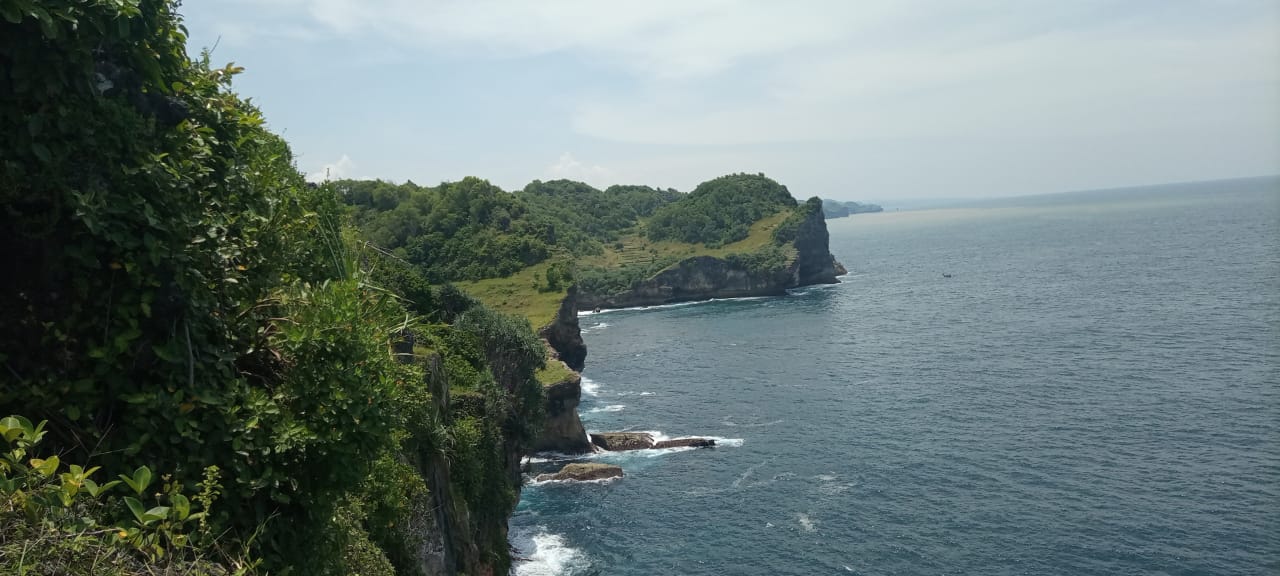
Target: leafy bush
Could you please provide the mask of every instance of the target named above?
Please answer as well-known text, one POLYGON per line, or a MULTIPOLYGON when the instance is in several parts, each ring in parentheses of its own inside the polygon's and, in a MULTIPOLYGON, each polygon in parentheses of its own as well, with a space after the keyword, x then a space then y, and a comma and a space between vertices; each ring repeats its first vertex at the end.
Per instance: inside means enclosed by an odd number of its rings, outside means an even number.
POLYGON ((542 262, 556 253, 579 255, 600 254, 603 241, 616 239, 620 232, 634 226, 654 209, 679 197, 679 192, 639 186, 615 186, 604 192, 583 183, 564 180, 532 182, 522 190, 510 194, 479 178, 466 178, 461 181, 423 188, 411 182, 400 185, 379 181, 339 181, 332 184, 341 199, 347 203, 364 238, 414 267, 429 284, 507 276, 528 266, 542 262))
POLYGON ((0 258, 11 279, 0 286, 0 410, 25 412, 54 423, 47 443, 66 458, 93 459, 110 472, 130 470, 137 459, 172 472, 175 485, 193 487, 211 465, 224 471, 223 505, 206 521, 235 540, 251 541, 275 571, 321 556, 311 544, 345 495, 355 493, 377 459, 395 446, 397 380, 403 372, 386 353, 390 336, 404 327, 405 317, 396 297, 370 287, 341 235, 341 205, 331 189, 306 187, 283 140, 265 130, 260 112, 229 90, 238 68, 188 60, 175 2, 156 0, 101 2, 52 0, 39 3, 0 1, 0 59, 7 71, 1 75, 0 138, 0 242, 6 247, 0 258))
POLYGON ((602 295, 614 294, 632 288, 638 283, 654 275, 679 261, 679 257, 671 256, 665 256, 644 264, 629 265, 616 268, 602 268, 596 267, 579 270, 577 277, 577 285, 582 292, 587 294, 602 295))
POLYGON ((822 212, 822 201, 817 197, 812 197, 804 203, 799 205, 774 231, 773 236, 775 244, 786 244, 795 241, 802 224, 817 213, 822 212))
POLYGON ((0 418, 0 435, 6 444, 0 455, 0 570, 7 574, 141 575, 162 572, 194 574, 227 574, 222 566, 207 559, 213 555, 237 574, 251 574, 257 564, 222 553, 206 519, 218 491, 216 466, 208 468, 198 494, 188 495, 176 481, 155 477, 147 466, 139 467, 131 474, 98 484, 93 478, 101 468, 62 463, 58 456, 32 457, 46 433, 45 422, 35 425, 22 416, 0 418))
POLYGON ((753 273, 762 274, 781 270, 787 265, 788 257, 783 248, 777 245, 771 245, 755 252, 743 254, 730 254, 724 258, 730 264, 745 269, 753 273))
POLYGON ((796 201, 785 187, 762 175, 734 174, 717 178, 703 183, 687 196, 656 210, 646 225, 646 233, 650 239, 657 241, 670 239, 690 243, 702 243, 712 247, 717 247, 746 238, 751 225, 761 218, 795 206, 796 201))

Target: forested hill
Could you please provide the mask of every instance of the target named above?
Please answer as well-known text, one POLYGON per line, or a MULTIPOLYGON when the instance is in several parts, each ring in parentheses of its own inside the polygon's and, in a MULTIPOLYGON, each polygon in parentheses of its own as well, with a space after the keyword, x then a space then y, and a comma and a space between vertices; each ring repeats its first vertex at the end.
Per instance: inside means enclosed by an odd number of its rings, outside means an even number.
POLYGON ((788 208, 793 208, 798 204, 786 187, 762 175, 736 174, 720 177, 701 184, 688 196, 657 210, 645 230, 651 241, 674 240, 717 247, 747 238, 750 225, 762 218, 788 208))
POLYGON ((639 220, 652 214, 655 209, 682 196, 679 192, 640 186, 615 186, 602 191, 583 183, 564 180, 532 182, 522 190, 511 194, 479 178, 469 177, 459 181, 426 188, 410 182, 398 185, 382 181, 336 181, 332 186, 352 209, 353 220, 367 240, 414 265, 428 282, 438 283, 508 276, 524 268, 545 261, 553 255, 581 256, 600 253, 604 242, 613 241, 622 230, 635 226, 639 220))
POLYGON ((700 256, 747 258, 757 264, 782 265, 788 256, 773 232, 799 208, 787 187, 761 174, 730 174, 706 181, 689 193, 640 185, 615 185, 603 190, 572 180, 535 181, 510 193, 482 179, 472 177, 432 186, 371 180, 340 180, 329 184, 346 206, 361 237, 388 255, 379 280, 401 294, 430 294, 426 287, 452 282, 500 310, 529 317, 535 328, 550 319, 567 287, 576 284, 587 292, 602 293, 623 289, 685 259, 700 256))
MULTIPOLYGON (((799 207, 782 186, 760 175, 719 177, 689 194, 641 186, 617 186, 604 190, 569 181, 536 182, 510 193, 476 177, 432 187, 353 180, 307 186, 286 141, 267 130, 263 114, 231 88, 239 66, 214 66, 209 53, 191 59, 176 0, 0 2, 0 205, 0 260, 8 274, 0 293, 0 574, 140 575, 159 574, 301 574, 314 575, 507 574, 512 562, 506 529, 520 489, 519 461, 544 435, 549 402, 542 384, 574 379, 567 366, 549 359, 535 331, 560 310, 573 317, 568 288, 595 270, 597 288, 644 278, 679 258, 717 254, 734 270, 772 267, 817 238, 825 255, 825 229, 813 234, 816 199, 799 207)), ((802 262, 788 278, 814 276, 802 262)), ((562 335, 578 339, 576 318, 562 335)))
POLYGON ((433 284, 504 277, 556 257, 575 260, 602 254, 629 234, 639 234, 652 241, 670 241, 715 248, 745 239, 754 222, 798 205, 785 187, 762 175, 734 174, 706 181, 689 194, 646 186, 612 186, 603 190, 572 180, 534 181, 518 191, 507 192, 482 179, 472 177, 432 187, 377 181, 342 180, 331 184, 351 210, 353 221, 368 241, 413 266, 426 282, 433 284))

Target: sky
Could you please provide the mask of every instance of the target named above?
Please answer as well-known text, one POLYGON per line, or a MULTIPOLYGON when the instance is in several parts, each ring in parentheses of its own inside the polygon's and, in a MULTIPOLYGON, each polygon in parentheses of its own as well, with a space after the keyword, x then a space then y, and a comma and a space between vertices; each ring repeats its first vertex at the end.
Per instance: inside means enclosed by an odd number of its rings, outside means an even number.
POLYGON ((686 190, 723 173, 762 172, 787 185, 794 195, 881 202, 926 198, 979 198, 1234 177, 1280 174, 1280 3, 1273 0, 694 0, 626 2, 595 0, 188 0, 180 9, 190 33, 189 53, 212 47, 213 62, 245 66, 234 88, 260 106, 271 128, 286 137, 308 178, 378 178, 429 185, 478 175, 509 191, 536 179, 570 178, 595 185, 642 184, 686 190))

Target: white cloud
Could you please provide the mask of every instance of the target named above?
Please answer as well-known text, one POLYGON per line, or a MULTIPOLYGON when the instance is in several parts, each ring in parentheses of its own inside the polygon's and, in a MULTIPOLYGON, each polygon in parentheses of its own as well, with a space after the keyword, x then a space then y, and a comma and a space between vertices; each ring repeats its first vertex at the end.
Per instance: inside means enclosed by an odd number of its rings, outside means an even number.
POLYGON ((599 165, 589 165, 577 160, 570 152, 564 152, 555 163, 548 166, 544 172, 546 179, 550 180, 559 179, 566 179, 580 181, 602 189, 612 184, 616 183, 617 177, 613 171, 599 165))
POLYGON ((307 174, 306 179, 310 182, 314 182, 318 183, 330 180, 335 180, 354 177, 353 171, 356 165, 347 154, 343 154, 337 161, 322 165, 318 171, 307 174))
POLYGON ((1276 130, 1280 125, 1280 62, 1276 49, 1277 26, 1267 23, 1237 27, 1230 35, 1195 35, 1179 29, 1104 26, 1039 34, 1011 41, 957 47, 945 40, 869 50, 846 48, 779 60, 750 71, 758 92, 718 100, 703 97, 702 86, 681 86, 657 82, 648 91, 622 99, 585 101, 572 117, 575 130, 602 139, 653 144, 722 145, 805 141, 968 137, 1001 141, 1072 137, 1098 138, 1121 132, 1152 131, 1192 133, 1208 128, 1276 130))
POLYGON ((646 2, 602 3, 595 0, 543 0, 538 2, 385 0, 272 0, 265 3, 268 14, 292 14, 334 35, 361 36, 466 58, 514 58, 557 52, 569 53, 627 73, 640 87, 621 97, 566 90, 566 97, 576 103, 571 127, 587 136, 626 142, 705 145, 990 133, 1018 139, 1049 131, 1072 131, 1098 135, 1118 129, 1249 122, 1271 126, 1280 121, 1273 105, 1280 97, 1280 57, 1277 53, 1280 13, 1266 1, 1190 2, 1146 12, 1120 1, 1030 2, 1023 0, 972 0, 944 4, 923 0, 811 0, 803 2, 650 0, 646 2), (1195 10, 1216 14, 1214 23, 1196 22, 1195 10), (1243 7, 1272 17, 1248 19, 1239 16, 1243 7))
MULTIPOLYGON (((519 60, 542 78, 564 78, 550 90, 523 92, 520 78, 487 86, 490 92, 512 95, 502 104, 543 122, 547 141, 568 149, 587 150, 612 170, 565 155, 544 170, 546 177, 579 179, 598 185, 626 180, 696 182, 731 167, 736 170, 826 174, 828 184, 862 178, 888 190, 914 178, 918 189, 1005 188, 1023 190, 1280 172, 1280 4, 1272 0, 1178 0, 1139 2, 1124 0, 854 0, 651 0, 643 2, 469 0, 221 0, 238 6, 218 13, 253 20, 246 33, 297 26, 363 51, 388 50, 435 64, 483 69, 497 59, 519 60), (857 152, 830 158, 819 148, 857 152)), ((535 141, 515 164, 537 171, 546 145, 535 141)), ((459 107, 458 118, 490 115, 493 100, 476 99, 475 108, 459 107)), ((476 171, 491 173, 485 151, 458 155, 481 164, 476 171)))

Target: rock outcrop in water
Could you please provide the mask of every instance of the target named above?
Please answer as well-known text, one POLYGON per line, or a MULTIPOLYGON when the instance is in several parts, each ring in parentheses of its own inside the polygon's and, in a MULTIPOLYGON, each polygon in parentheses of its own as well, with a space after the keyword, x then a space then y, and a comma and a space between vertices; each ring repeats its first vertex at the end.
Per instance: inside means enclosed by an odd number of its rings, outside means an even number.
POLYGON ((705 447, 714 447, 716 443, 715 439, 705 438, 683 438, 660 441, 656 442, 653 447, 657 449, 684 447, 702 448, 705 447))
POLYGON ((645 433, 621 432, 604 432, 590 435, 591 443, 605 450, 614 451, 635 450, 652 448, 655 442, 651 434, 645 433))
POLYGON ((561 361, 574 372, 562 380, 545 387, 546 397, 546 416, 541 433, 533 444, 534 451, 551 451, 567 453, 583 453, 593 450, 577 411, 581 395, 581 376, 577 372, 583 370, 587 349, 582 339, 577 313, 577 288, 571 287, 562 302, 554 321, 538 330, 553 355, 549 362, 561 361))
POLYGON ((598 463, 572 463, 567 465, 558 472, 550 474, 543 474, 536 477, 536 481, 592 481, 625 476, 623 470, 620 466, 598 463))
POLYGON ((808 211, 807 215, 798 225, 793 245, 798 253, 794 263, 795 286, 804 286, 816 284, 831 284, 838 283, 837 276, 842 274, 844 269, 829 252, 829 235, 821 207, 821 202, 810 201, 799 209, 808 211))
POLYGON ((685 447, 712 447, 716 445, 715 440, 710 438, 691 437, 656 441, 651 434, 640 432, 604 432, 590 435, 592 444, 604 450, 611 451, 620 451, 685 447))
POLYGON ((696 256, 682 261, 633 286, 628 290, 612 294, 576 294, 578 309, 623 308, 722 298, 781 295, 788 289, 806 285, 839 283, 836 277, 847 272, 829 252, 829 236, 819 200, 814 199, 797 208, 804 216, 795 229, 794 239, 788 244, 795 254, 785 265, 762 269, 754 268, 743 261, 709 256, 696 256))
POLYGON ((544 388, 547 398, 545 419, 542 432, 536 440, 533 447, 534 451, 550 451, 574 454, 592 451, 592 447, 577 411, 581 393, 581 376, 575 372, 563 380, 544 388))

